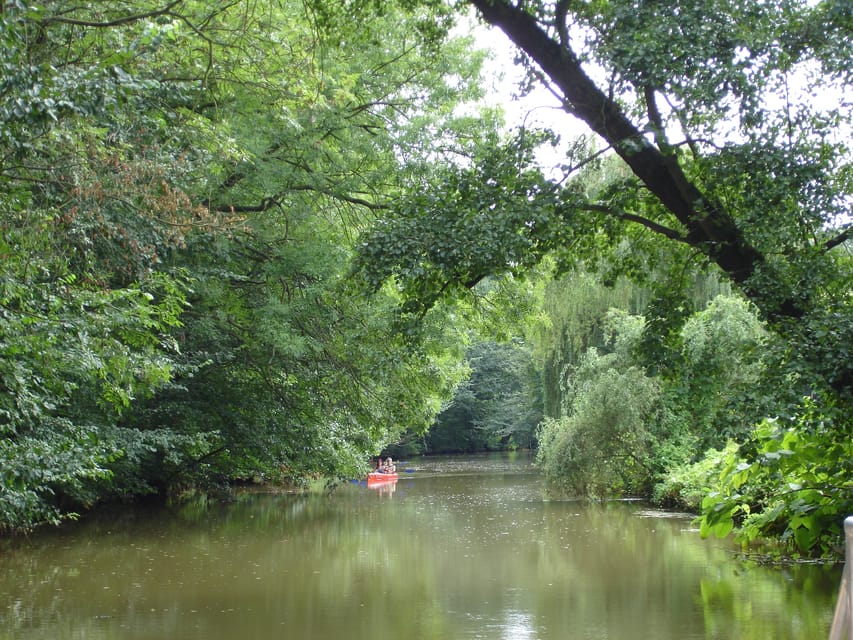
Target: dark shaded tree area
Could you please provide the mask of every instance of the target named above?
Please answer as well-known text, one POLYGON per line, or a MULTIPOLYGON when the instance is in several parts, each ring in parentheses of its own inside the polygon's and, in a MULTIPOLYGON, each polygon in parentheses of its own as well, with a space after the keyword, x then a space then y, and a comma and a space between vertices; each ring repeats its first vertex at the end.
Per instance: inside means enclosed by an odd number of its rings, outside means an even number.
POLYGON ((471 374, 458 385, 450 402, 437 416, 429 431, 419 438, 403 437, 404 446, 393 447, 389 450, 396 455, 456 453, 470 453, 533 448, 535 444, 535 430, 542 418, 542 393, 541 376, 530 349, 519 341, 505 343, 477 342, 468 348, 466 358, 471 374))

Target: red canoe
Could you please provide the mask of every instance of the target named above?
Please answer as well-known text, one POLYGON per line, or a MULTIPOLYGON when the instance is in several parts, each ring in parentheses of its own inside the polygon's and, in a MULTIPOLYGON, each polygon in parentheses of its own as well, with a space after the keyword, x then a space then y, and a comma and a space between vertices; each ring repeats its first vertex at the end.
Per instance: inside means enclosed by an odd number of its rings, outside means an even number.
POLYGON ((367 481, 368 487, 391 482, 396 482, 398 478, 398 473, 386 473, 374 472, 367 475, 367 481))

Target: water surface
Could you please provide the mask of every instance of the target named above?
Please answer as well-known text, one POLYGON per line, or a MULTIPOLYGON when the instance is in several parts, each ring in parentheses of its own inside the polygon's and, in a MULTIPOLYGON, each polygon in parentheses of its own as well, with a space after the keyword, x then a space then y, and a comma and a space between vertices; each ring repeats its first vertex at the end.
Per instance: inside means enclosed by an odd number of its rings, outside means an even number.
POLYGON ((252 640, 265 638, 383 640, 495 639, 816 640, 828 637, 841 569, 816 566, 769 568, 739 562, 724 541, 701 540, 689 517, 650 510, 637 502, 589 506, 569 501, 546 501, 528 456, 414 459, 396 484, 377 489, 351 483, 330 496, 246 494, 229 504, 201 501, 179 507, 110 510, 58 530, 4 545, 0 557, 0 639, 252 640))

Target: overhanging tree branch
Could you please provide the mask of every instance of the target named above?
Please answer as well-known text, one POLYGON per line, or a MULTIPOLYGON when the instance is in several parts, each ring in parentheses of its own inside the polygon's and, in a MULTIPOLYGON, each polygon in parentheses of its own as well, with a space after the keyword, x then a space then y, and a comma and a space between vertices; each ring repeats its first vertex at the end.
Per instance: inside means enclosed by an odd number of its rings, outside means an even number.
POLYGON ((291 192, 312 191, 340 201, 359 206, 375 211, 389 209, 388 205, 371 201, 347 194, 337 192, 333 190, 311 185, 294 185, 289 187, 284 191, 274 196, 264 198, 257 204, 250 205, 230 203, 226 204, 214 204, 209 201, 202 201, 202 205, 213 211, 225 213, 257 213, 267 211, 281 205, 286 195, 291 192))
POLYGON ((185 0, 175 0, 161 8, 143 13, 126 16, 112 20, 104 21, 85 20, 60 16, 51 16, 46 18, 41 21, 41 25, 47 25, 53 23, 58 23, 95 28, 108 28, 120 26, 143 20, 165 15, 171 15, 175 7, 183 3, 185 0))
POLYGON ((851 237, 851 231, 853 231, 853 225, 847 225, 842 232, 837 235, 823 244, 823 250, 828 251, 848 241, 851 237))
POLYGON ((292 191, 313 191, 330 197, 337 200, 364 207, 373 210, 388 210, 390 206, 380 203, 372 202, 364 199, 346 194, 335 192, 331 190, 311 185, 295 185, 288 188, 292 191))
MULTIPOLYGON (((605 140, 629 166, 633 172, 687 230, 688 244, 699 247, 737 283, 745 284, 764 261, 760 252, 748 243, 728 213, 711 201, 689 181, 673 155, 665 155, 648 141, 641 130, 632 123, 617 102, 603 93, 586 73, 574 52, 552 39, 540 26, 534 17, 521 8, 503 0, 469 0, 487 22, 503 30, 515 44, 527 54, 562 92, 571 113, 580 119, 605 140)), ((802 313, 792 308, 787 311, 793 316, 802 313)))
POLYGON ((641 216, 622 211, 617 211, 606 206, 593 204, 585 204, 578 207, 583 210, 598 212, 624 220, 636 223, 644 227, 671 240, 689 245, 690 243, 687 237, 682 233, 641 216))

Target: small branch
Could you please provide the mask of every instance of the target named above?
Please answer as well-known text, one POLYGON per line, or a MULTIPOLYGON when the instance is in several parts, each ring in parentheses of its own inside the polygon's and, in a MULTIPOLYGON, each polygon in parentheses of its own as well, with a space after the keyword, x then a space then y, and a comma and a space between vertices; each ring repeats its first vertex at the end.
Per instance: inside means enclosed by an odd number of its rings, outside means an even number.
POLYGON ((78 26, 97 28, 107 28, 119 26, 132 23, 137 21, 165 15, 172 13, 172 9, 183 2, 185 0, 174 0, 163 8, 145 13, 128 16, 109 21, 102 22, 85 20, 55 16, 44 19, 41 23, 44 25, 52 23, 60 23, 78 26))
POLYGON ((603 205, 588 204, 578 207, 585 210, 593 211, 620 218, 621 219, 639 224, 654 232, 681 243, 690 244, 686 236, 675 230, 638 215, 615 210, 603 205))
POLYGON ((208 452, 197 458, 193 458, 185 460, 179 464, 165 480, 167 487, 171 484, 178 475, 188 468, 197 466, 207 460, 219 454, 227 448, 223 445, 208 452))
MULTIPOLYGON (((680 125, 685 138, 685 142, 695 157, 700 157, 700 152, 698 147, 697 140, 693 138, 688 129, 686 118, 680 109, 676 107, 667 95, 663 93, 664 99, 672 112, 674 113, 680 125)), ((710 141, 704 141, 705 143, 710 145, 716 149, 717 145, 710 141)))
POLYGON ((827 252, 836 247, 842 244, 851 238, 851 230, 853 230, 853 225, 848 225, 843 231, 833 238, 824 243, 822 248, 827 252))
POLYGON ((555 10, 555 27, 560 39, 560 43, 565 50, 569 50, 569 39, 568 30, 566 24, 566 18, 570 2, 569 0, 559 0, 556 5, 555 10))
POLYGON ((608 146, 588 156, 574 165, 565 170, 563 177, 557 184, 563 184, 571 175, 597 159, 612 150, 612 147, 608 146))
POLYGON ((391 207, 387 205, 372 202, 353 196, 333 192, 333 191, 309 185, 296 185, 288 188, 289 190, 296 191, 314 191, 330 197, 339 200, 367 208, 371 210, 387 210, 391 207))
POLYGON ((650 85, 646 84, 643 89, 649 121, 653 129, 654 136, 659 148, 664 152, 669 146, 664 130, 663 119, 656 100, 654 88, 650 85))
POLYGON ((562 110, 576 117, 578 117, 576 112, 572 104, 566 100, 565 96, 560 93, 553 88, 553 84, 547 76, 539 70, 534 67, 530 67, 530 72, 540 83, 543 87, 553 95, 560 103, 562 110))
POLYGON ((201 205, 213 211, 221 213, 255 213, 267 211, 280 205, 280 201, 278 197, 268 197, 261 200, 260 204, 254 205, 237 205, 233 204, 223 205, 213 205, 208 201, 202 201, 201 205))
POLYGON ((208 200, 202 201, 201 205, 213 211, 224 213, 255 213, 267 211, 280 205, 286 193, 300 191, 311 191, 323 194, 333 199, 364 207, 374 211, 387 210, 391 207, 387 205, 373 202, 357 197, 334 192, 330 190, 310 185, 293 185, 282 193, 262 199, 260 203, 255 205, 247 205, 225 204, 214 205, 208 200))

